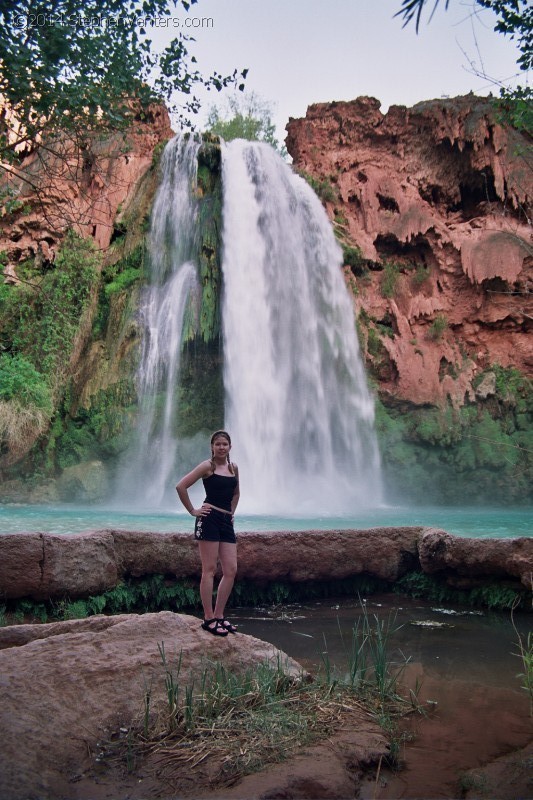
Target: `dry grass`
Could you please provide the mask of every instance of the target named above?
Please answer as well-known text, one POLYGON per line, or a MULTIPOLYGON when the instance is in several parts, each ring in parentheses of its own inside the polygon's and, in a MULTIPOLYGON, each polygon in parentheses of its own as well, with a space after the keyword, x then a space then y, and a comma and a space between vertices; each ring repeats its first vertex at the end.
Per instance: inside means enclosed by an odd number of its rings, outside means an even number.
POLYGON ((38 437, 47 429, 50 417, 46 412, 31 405, 24 407, 14 401, 0 401, 0 442, 2 453, 0 463, 4 466, 9 466, 14 463, 29 450, 38 437))
MULTIPOLYGON (((204 672, 198 685, 180 687, 177 680, 179 669, 173 672, 166 665, 167 706, 156 713, 151 707, 151 689, 147 689, 143 713, 130 727, 124 727, 107 742, 99 744, 102 762, 115 767, 119 765, 131 772, 142 771, 170 784, 184 796, 199 790, 233 785, 246 775, 288 758, 300 748, 328 738, 353 716, 382 718, 383 704, 378 692, 357 690, 337 682, 296 680, 287 676, 279 664, 277 669, 260 664, 256 669, 237 676, 218 666, 204 672)), ((402 715, 414 709, 412 704, 395 697, 388 709, 389 715, 402 715)))

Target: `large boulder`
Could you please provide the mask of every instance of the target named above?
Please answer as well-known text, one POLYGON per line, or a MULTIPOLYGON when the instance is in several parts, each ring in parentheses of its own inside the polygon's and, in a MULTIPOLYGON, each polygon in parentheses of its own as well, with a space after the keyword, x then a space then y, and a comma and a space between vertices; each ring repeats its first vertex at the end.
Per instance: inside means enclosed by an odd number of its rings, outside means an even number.
POLYGON ((141 716, 146 688, 151 686, 151 708, 154 712, 165 707, 165 669, 158 649, 164 644, 167 663, 174 669, 181 658, 180 682, 184 685, 199 677, 208 663, 221 663, 229 670, 238 673, 266 660, 295 677, 302 675, 302 669, 296 662, 270 644, 242 634, 220 638, 211 636, 200 628, 199 619, 162 611, 156 614, 101 617, 44 625, 26 625, 0 629, 0 684, 1 688, 0 719, 4 734, 0 757, 0 797, 4 800, 79 798, 78 783, 87 765, 88 748, 95 747, 104 730, 113 731, 141 716))
POLYGON ((43 539, 43 534, 36 532, 22 532, 11 534, 0 534, 0 592, 2 597, 6 599, 25 597, 38 597, 42 587, 42 569, 44 560, 43 539))
POLYGON ((176 533, 150 533, 134 531, 111 530, 107 532, 114 538, 117 567, 120 575, 138 577, 149 574, 174 574, 178 577, 198 576, 200 571, 200 563, 197 545, 192 535, 176 533))
POLYGON ((80 594, 80 587, 83 587, 83 594, 98 594, 114 587, 118 581, 118 577, 113 536, 105 531, 97 531, 90 534, 76 534, 69 536, 50 534, 43 535, 43 573, 39 599, 45 599, 51 596, 64 595, 75 596, 80 594))
POLYGON ((58 491, 61 500, 68 502, 91 503, 101 501, 108 495, 109 487, 109 479, 105 464, 99 460, 93 460, 66 467, 63 471, 58 482, 58 491))

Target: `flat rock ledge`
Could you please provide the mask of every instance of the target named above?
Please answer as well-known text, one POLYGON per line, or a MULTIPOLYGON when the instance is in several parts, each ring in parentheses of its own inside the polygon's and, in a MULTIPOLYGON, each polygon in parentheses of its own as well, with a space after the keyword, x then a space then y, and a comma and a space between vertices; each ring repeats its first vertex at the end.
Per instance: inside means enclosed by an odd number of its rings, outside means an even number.
MULTIPOLYGON (((156 777, 99 772, 95 760, 99 742, 143 715, 143 697, 147 686, 151 685, 151 710, 165 706, 165 672, 158 646, 164 643, 167 663, 174 668, 180 656, 182 686, 201 676, 204 667, 217 662, 236 674, 265 661, 299 679, 306 676, 299 664, 274 646, 242 633, 222 639, 210 636, 200 628, 199 619, 166 611, 155 614, 100 617, 41 625, 16 625, 19 638, 13 639, 14 628, 0 629, 0 725, 5 734, 0 752, 0 797, 4 800, 142 800, 151 797, 174 799, 179 796, 168 781, 156 777)), ((265 798, 273 787, 280 791, 297 783, 312 783, 319 798, 327 789, 326 764, 337 763, 336 794, 326 796, 355 797, 357 786, 365 771, 386 755, 389 747, 382 731, 363 710, 357 710, 347 729, 340 735, 333 754, 331 747, 310 748, 296 759, 292 770, 280 766, 260 780, 265 798)), ((199 785, 185 796, 198 798, 203 795, 199 785)), ((245 782, 242 796, 249 798, 250 784, 245 782)), ((273 796, 305 796, 278 794, 273 796)))
MULTIPOLYGON (((322 530, 239 533, 239 566, 237 579, 265 583, 276 581, 296 582, 343 579, 365 574, 393 583, 407 573, 416 570, 443 578, 452 586, 465 589, 486 582, 506 581, 510 586, 532 588, 533 570, 533 538, 483 539, 458 537, 438 529, 423 527, 393 527, 362 530, 322 530)), ((126 578, 160 574, 182 579, 200 577, 200 562, 197 545, 192 535, 180 533, 154 533, 107 529, 70 535, 30 532, 0 534, 0 599, 30 598, 40 600, 64 596, 72 598, 94 595, 111 590, 126 578)))

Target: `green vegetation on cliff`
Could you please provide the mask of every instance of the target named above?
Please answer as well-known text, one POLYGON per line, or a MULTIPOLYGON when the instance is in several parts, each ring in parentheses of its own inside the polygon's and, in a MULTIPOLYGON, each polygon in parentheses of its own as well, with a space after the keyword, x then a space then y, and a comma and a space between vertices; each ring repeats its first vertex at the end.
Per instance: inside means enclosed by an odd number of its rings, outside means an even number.
POLYGON ((456 409, 449 405, 443 408, 406 406, 395 407, 376 401, 376 423, 385 471, 390 484, 400 496, 421 503, 471 504, 488 502, 497 505, 530 503, 533 483, 533 382, 515 370, 495 365, 488 372, 495 375, 495 393, 456 409))
MULTIPOLYGON (((0 285, 0 464, 4 479, 4 498, 91 500, 82 469, 101 473, 99 485, 108 486, 117 460, 127 449, 138 423, 139 409, 135 383, 141 342, 138 313, 142 289, 149 279, 150 256, 147 244, 151 206, 159 178, 161 147, 131 204, 115 221, 112 243, 104 258, 94 250, 90 242, 69 233, 53 265, 30 262, 17 265, 21 285, 0 285)), ((201 292, 200 298, 193 297, 187 310, 183 335, 177 436, 186 437, 222 426, 224 407, 220 334, 222 188, 220 176, 220 146, 218 137, 205 137, 199 152, 196 190, 199 227, 196 256, 201 292)))
POLYGON ((16 285, 0 284, 0 466, 9 466, 17 461, 48 426, 52 416, 60 405, 74 362, 90 330, 90 309, 101 261, 90 241, 81 238, 70 232, 66 236, 52 268, 29 263, 19 267, 20 283, 16 285))

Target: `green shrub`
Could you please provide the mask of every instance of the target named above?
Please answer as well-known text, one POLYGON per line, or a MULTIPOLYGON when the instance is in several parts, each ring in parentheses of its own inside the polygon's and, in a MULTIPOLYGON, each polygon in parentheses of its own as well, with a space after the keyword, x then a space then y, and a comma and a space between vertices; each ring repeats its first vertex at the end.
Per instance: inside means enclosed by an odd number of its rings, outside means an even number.
POLYGON ((428 334, 429 338, 434 341, 439 341, 445 332, 448 328, 448 321, 445 315, 441 314, 438 314, 430 326, 428 334))
POLYGON ((354 275, 361 276, 368 273, 368 268, 366 265, 366 260, 363 256, 362 252, 359 247, 348 245, 341 243, 343 254, 343 261, 345 265, 350 267, 354 275))
POLYGON ((319 180, 301 170, 300 174, 306 181, 317 195, 323 202, 336 202, 338 198, 337 194, 330 181, 326 178, 319 180))
POLYGON ((77 600, 72 602, 67 601, 60 604, 60 615, 63 620, 83 619, 89 616, 89 609, 86 600, 77 600))
POLYGON ((129 267, 120 272, 111 282, 105 285, 104 290, 106 296, 109 297, 113 294, 127 289, 142 278, 142 270, 137 267, 129 267))
POLYGON ((419 287, 425 283, 430 278, 431 272, 430 268, 429 268, 424 265, 420 264, 417 266, 413 276, 412 277, 412 282, 415 287, 419 287))
POLYGON ((83 313, 87 307, 98 270, 100 256, 95 252, 93 243, 70 232, 65 237, 52 268, 46 271, 33 286, 11 287, 9 295, 3 294, 0 298, 1 328, 7 350, 24 355, 32 364, 38 364, 52 389, 60 385, 65 374, 83 313))
POLYGON ((471 607, 485 607, 496 610, 506 610, 515 607, 527 607, 527 590, 517 589, 497 584, 488 584, 484 586, 470 589, 460 590, 449 586, 444 579, 419 572, 410 572, 405 575, 394 584, 394 591, 418 599, 423 598, 435 602, 455 603, 471 607))
POLYGON ((392 262, 384 262, 384 272, 381 284, 381 293, 384 298, 391 298, 395 296, 400 270, 399 266, 392 262))
POLYGON ((52 406, 52 402, 50 390, 44 377, 27 358, 19 354, 12 356, 4 353, 0 355, 0 400, 7 401, 15 401, 24 406, 32 406, 50 413, 52 406))

